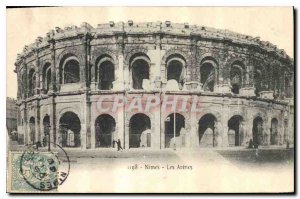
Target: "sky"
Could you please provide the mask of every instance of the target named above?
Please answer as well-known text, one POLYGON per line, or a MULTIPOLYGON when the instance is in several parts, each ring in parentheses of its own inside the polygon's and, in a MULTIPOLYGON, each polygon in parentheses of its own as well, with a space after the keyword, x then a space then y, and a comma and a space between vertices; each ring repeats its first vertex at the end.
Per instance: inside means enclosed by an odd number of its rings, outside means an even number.
POLYGON ((58 7, 54 8, 6 9, 7 23, 7 58, 6 62, 7 74, 7 97, 11 97, 16 98, 17 92, 17 80, 16 75, 13 71, 15 68, 14 63, 16 60, 17 54, 22 52, 24 46, 33 43, 38 36, 44 37, 48 31, 58 26, 62 28, 66 26, 75 25, 80 26, 81 22, 86 22, 95 27, 99 24, 111 21, 121 21, 126 22, 129 20, 136 22, 165 21, 167 20, 176 23, 183 23, 187 22, 192 25, 198 25, 230 30, 239 33, 261 38, 261 40, 268 41, 274 44, 280 49, 284 49, 289 56, 293 58, 294 50, 293 8, 291 7, 58 7))

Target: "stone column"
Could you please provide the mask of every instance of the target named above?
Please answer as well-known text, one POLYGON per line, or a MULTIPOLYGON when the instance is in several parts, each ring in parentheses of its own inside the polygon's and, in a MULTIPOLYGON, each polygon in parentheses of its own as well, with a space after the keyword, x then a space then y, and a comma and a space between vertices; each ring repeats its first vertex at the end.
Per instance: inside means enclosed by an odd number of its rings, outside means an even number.
POLYGON ((59 70, 59 66, 56 66, 56 60, 55 55, 56 57, 55 44, 55 40, 51 39, 48 42, 50 46, 51 52, 51 82, 49 86, 48 96, 49 94, 50 96, 49 100, 51 105, 50 106, 50 130, 49 132, 50 136, 50 140, 52 147, 56 147, 55 143, 58 143, 58 139, 57 139, 59 132, 59 122, 56 120, 59 119, 57 120, 61 119, 57 117, 56 112, 56 102, 54 92, 58 91, 57 90, 57 78, 55 77, 59 77, 59 70), (58 70, 55 69, 57 69, 58 67, 58 70))
POLYGON ((25 62, 25 58, 23 61, 24 75, 25 74, 24 80, 26 81, 22 82, 24 90, 23 91, 23 99, 26 99, 28 95, 28 77, 27 66, 24 62, 25 62))
MULTIPOLYGON (((62 140, 62 136, 60 130, 60 125, 59 120, 56 124, 56 127, 55 127, 57 130, 56 136, 54 133, 53 136, 53 142, 56 143, 56 144, 61 146, 61 143, 60 143, 62 140)), ((57 115, 58 120, 59 119, 59 115, 57 115)), ((51 136, 51 132, 50 130, 50 134, 51 136)), ((53 146, 56 147, 56 145, 53 146)))
POLYGON ((270 145, 270 141, 271 133, 270 134, 271 126, 271 121, 272 117, 270 115, 267 119, 267 120, 264 124, 263 130, 263 134, 265 139, 264 140, 264 145, 268 145, 266 146, 270 145))
POLYGON ((90 133, 91 131, 90 136, 90 147, 91 149, 95 149, 96 148, 95 144, 96 146, 95 130, 95 124, 91 122, 90 123, 90 133))
POLYGON ((38 50, 36 48, 35 51, 35 59, 36 75, 36 87, 34 89, 34 94, 37 95, 35 94, 40 94, 40 88, 41 90, 40 85, 41 81, 40 80, 40 76, 42 73, 40 70, 41 66, 40 68, 40 63, 38 54, 38 50))
POLYGON ((220 134, 221 137, 222 135, 222 142, 221 146, 226 147, 230 146, 228 144, 228 124, 230 109, 228 105, 229 103, 228 98, 224 98, 223 103, 222 110, 221 121, 218 122, 222 123, 220 125, 222 128, 220 134))
POLYGON ((197 73, 198 56, 197 47, 197 39, 196 37, 192 37, 190 42, 191 44, 191 48, 190 46, 191 52, 191 60, 187 60, 187 69, 185 86, 187 90, 196 90, 201 91, 202 87, 202 86, 198 80, 198 76, 200 76, 199 70, 197 73))
POLYGON ((35 118, 36 118, 35 125, 35 134, 36 132, 35 140, 36 138, 35 142, 41 141, 41 137, 40 124, 40 108, 39 101, 34 102, 36 103, 35 109, 36 107, 35 118))
MULTIPOLYGON (((156 108, 152 111, 153 118, 151 118, 151 129, 152 133, 151 142, 151 148, 160 149, 161 147, 161 117, 160 108, 156 108), (153 139, 153 143, 152 141, 153 139)), ((161 94, 159 93, 154 94, 158 96, 161 94)))
POLYGON ((160 72, 161 66, 161 58, 162 60, 161 53, 161 46, 160 35, 158 34, 156 35, 155 36, 155 49, 153 50, 149 50, 148 53, 149 56, 151 61, 150 70, 150 79, 152 88, 157 89, 155 90, 160 90, 161 84, 161 70, 160 72))
POLYGON ((219 72, 216 68, 215 71, 215 79, 214 92, 227 93, 231 93, 230 82, 230 80, 225 76, 224 78, 223 72, 224 74, 225 67, 223 63, 220 63, 219 66, 219 72))
POLYGON ((125 115, 125 113, 124 109, 119 109, 121 110, 117 112, 116 116, 117 118, 116 123, 116 127, 115 138, 116 140, 120 139, 123 148, 129 149, 129 139, 128 137, 128 141, 124 138, 129 135, 128 132, 129 134, 128 128, 125 128, 125 121, 126 119, 124 115, 125 115))
POLYGON ((244 85, 240 90, 240 94, 246 96, 255 96, 255 88, 253 83, 254 75, 254 67, 252 61, 248 60, 248 66, 246 70, 245 77, 245 81, 244 85))
POLYGON ((291 104, 287 105, 289 106, 289 127, 288 125, 289 132, 288 130, 289 136, 289 142, 292 144, 294 144, 294 137, 295 139, 294 133, 295 135, 294 128, 294 108, 292 107, 295 107, 291 104))
MULTIPOLYGON (((166 148, 165 145, 165 121, 166 117, 164 113, 163 113, 161 109, 161 104, 159 109, 160 113, 160 133, 161 131, 160 136, 160 148, 162 149, 166 148)), ((161 99, 164 99, 165 96, 162 92, 161 99)))
POLYGON ((282 143, 285 144, 287 143, 288 137, 288 132, 289 134, 288 129, 289 123, 288 116, 288 115, 287 112, 284 118, 284 123, 283 130, 284 128, 283 133, 283 139, 282 143))
POLYGON ((119 64, 115 65, 115 80, 113 83, 113 90, 120 91, 120 90, 124 90, 128 76, 129 76, 128 69, 129 68, 124 66, 126 66, 126 63, 124 61, 124 39, 122 34, 118 35, 116 35, 116 39, 115 40, 117 52, 116 54, 117 62, 119 64))
POLYGON ((21 91, 22 87, 21 89, 22 82, 21 75, 22 77, 21 71, 17 71, 17 81, 18 85, 16 86, 18 86, 17 90, 18 88, 17 93, 17 100, 21 99, 22 98, 21 95, 21 91))
POLYGON ((124 127, 124 147, 125 149, 129 149, 129 136, 130 126, 129 128, 130 123, 130 119, 127 112, 126 113, 123 109, 123 112, 125 112, 124 123, 125 124, 124 127))
POLYGON ((90 89, 93 90, 97 90, 98 86, 97 88, 97 83, 98 83, 96 79, 96 67, 97 67, 96 63, 91 63, 90 61, 90 78, 91 80, 90 85, 90 89))
POLYGON ((50 40, 49 42, 51 51, 51 84, 49 85, 49 89, 48 93, 50 93, 55 92, 57 88, 56 85, 56 67, 59 69, 59 66, 56 66, 56 62, 55 55, 55 42, 54 40, 50 40))
POLYGON ((86 114, 84 115, 86 123, 86 148, 91 148, 91 106, 90 96, 89 92, 90 88, 90 77, 91 73, 90 68, 90 56, 91 58, 90 49, 90 45, 91 35, 87 34, 86 34, 85 38, 86 37, 84 45, 85 47, 85 82, 86 90, 85 97, 84 97, 86 102, 85 105, 85 112, 86 114))
POLYGON ((250 109, 247 109, 247 111, 245 115, 245 121, 244 119, 245 123, 245 145, 248 145, 250 140, 251 138, 253 142, 253 131, 252 133, 253 125, 253 121, 252 114, 250 109))
MULTIPOLYGON (((86 148, 87 150, 87 133, 88 125, 85 120, 86 120, 86 119, 85 115, 87 110, 86 109, 86 100, 82 100, 84 101, 83 106, 83 110, 81 116, 83 117, 80 117, 81 127, 80 135, 81 145, 81 149, 85 150, 86 148)), ((83 97, 85 97, 84 95, 83 97)))
POLYGON ((290 96, 288 97, 293 98, 294 98, 294 91, 295 93, 294 88, 294 82, 295 84, 294 77, 295 77, 294 73, 291 74, 290 87, 289 85, 290 89, 290 96))
POLYGON ((24 114, 23 124, 24 132, 24 144, 29 144, 30 139, 29 141, 28 121, 27 106, 26 102, 25 104, 24 102, 24 110, 23 108, 24 114))
POLYGON ((239 129, 240 136, 241 134, 243 135, 243 139, 241 145, 242 146, 248 147, 247 146, 248 141, 249 143, 249 137, 247 133, 248 133, 247 130, 245 118, 243 118, 243 121, 242 119, 239 129))
POLYGON ((86 85, 89 89, 90 88, 92 72, 91 69, 92 68, 91 65, 91 43, 90 45, 92 37, 93 36, 89 35, 88 36, 86 44, 86 74, 87 78, 86 85))
POLYGON ((263 84, 261 89, 263 90, 259 92, 259 96, 262 98, 269 99, 274 99, 273 93, 274 93, 270 85, 269 86, 270 82, 270 79, 272 78, 270 78, 272 73, 271 73, 268 69, 269 73, 265 73, 263 74, 262 83, 263 84))
POLYGON ((88 75, 88 67, 87 50, 89 44, 88 43, 88 35, 86 34, 82 37, 81 42, 80 50, 82 54, 80 57, 78 57, 80 65, 80 83, 85 91, 87 89, 88 75))
POLYGON ((61 119, 56 116, 56 107, 55 96, 53 95, 51 95, 49 99, 51 105, 50 108, 50 132, 49 130, 50 136, 50 140, 52 147, 56 147, 55 143, 58 143, 58 139, 57 139, 59 132, 59 122, 57 120, 61 119))
POLYGON ((226 65, 228 61, 227 60, 229 56, 228 52, 229 50, 229 49, 226 43, 223 43, 222 48, 219 53, 220 53, 220 57, 219 64, 218 68, 215 69, 215 79, 214 92, 227 93, 231 93, 230 78, 230 65, 228 68, 226 65))
POLYGON ((31 82, 32 75, 31 78, 29 74, 30 72, 30 68, 29 71, 27 67, 26 74, 27 74, 26 77, 26 83, 27 87, 26 94, 26 98, 32 97, 31 92, 32 92, 29 87, 31 83, 31 82))
POLYGON ((90 123, 91 117, 91 112, 90 101, 88 93, 85 93, 82 95, 83 99, 83 109, 82 113, 81 129, 80 135, 81 133, 81 147, 82 149, 86 149, 91 148, 91 121, 90 123))
POLYGON ((196 115, 198 115, 194 112, 191 112, 190 127, 191 127, 190 130, 190 147, 193 148, 199 148, 199 144, 200 144, 199 142, 198 123, 196 115))
POLYGON ((125 76, 127 76, 126 79, 128 79, 129 74, 127 69, 124 68, 124 56, 122 52, 119 52, 117 56, 118 61, 118 65, 115 71, 115 77, 117 78, 113 84, 113 89, 117 91, 124 90, 126 83, 125 76))

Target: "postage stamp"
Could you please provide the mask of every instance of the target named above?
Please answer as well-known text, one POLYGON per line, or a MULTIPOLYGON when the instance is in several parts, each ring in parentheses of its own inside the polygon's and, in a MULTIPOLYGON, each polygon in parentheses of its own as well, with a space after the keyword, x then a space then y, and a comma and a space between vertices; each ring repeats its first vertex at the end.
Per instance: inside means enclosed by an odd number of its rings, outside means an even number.
POLYGON ((9 183, 8 188, 10 192, 45 192, 47 191, 56 192, 59 186, 65 181, 68 176, 70 168, 68 157, 65 152, 61 147, 57 147, 58 149, 54 151, 39 151, 31 146, 24 151, 11 151, 9 154, 9 162, 10 167, 8 170, 8 179, 12 181, 9 183), (63 161, 64 157, 66 157, 67 161, 63 161), (61 154, 59 150, 63 150, 61 154), (66 163, 67 166, 62 165, 66 163))

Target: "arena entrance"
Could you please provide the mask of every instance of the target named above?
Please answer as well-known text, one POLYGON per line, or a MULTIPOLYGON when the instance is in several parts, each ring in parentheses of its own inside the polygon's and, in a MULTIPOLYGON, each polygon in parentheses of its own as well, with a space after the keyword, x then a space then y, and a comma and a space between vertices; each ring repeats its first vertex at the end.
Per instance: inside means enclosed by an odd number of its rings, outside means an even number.
POLYGON ((253 121, 253 130, 252 128, 253 135, 253 144, 256 145, 261 145, 263 140, 263 121, 261 117, 256 117, 253 121))
POLYGON ((64 115, 60 118, 59 125, 59 139, 58 137, 59 144, 63 147, 80 147, 81 145, 81 140, 80 136, 81 124, 80 120, 76 114, 72 112, 67 112, 63 114, 64 115))
POLYGON ((151 147, 151 123, 150 119, 147 115, 140 113, 133 115, 130 120, 129 127, 129 148, 149 147, 151 147))
POLYGON ((114 118, 111 116, 107 114, 103 114, 103 115, 98 116, 95 122, 95 138, 96 142, 95 145, 96 149, 98 147, 108 148, 113 146, 113 135, 115 131, 116 124, 114 118))
POLYGON ((271 145, 275 145, 278 144, 278 120, 275 118, 274 117, 271 121, 271 130, 270 135, 271 133, 270 138, 270 143, 271 145))
POLYGON ((202 147, 215 147, 216 145, 215 130, 214 125, 215 127, 216 117, 211 114, 205 114, 199 121, 199 126, 198 130, 199 136, 199 146, 202 147))
POLYGON ((29 126, 30 136, 30 140, 31 144, 35 144, 36 137, 35 126, 35 118, 33 117, 31 117, 29 121, 29 126))
POLYGON ((174 138, 174 115, 173 113, 167 116, 165 123, 165 148, 170 148, 174 146, 174 143, 176 143, 176 146, 183 147, 185 147, 185 134, 181 133, 183 128, 185 128, 185 117, 178 113, 175 114, 175 141, 174 138))
POLYGON ((241 146, 241 145, 243 141, 243 136, 240 131, 240 127, 242 119, 242 117, 238 115, 232 117, 231 118, 228 122, 228 142, 229 146, 241 146))

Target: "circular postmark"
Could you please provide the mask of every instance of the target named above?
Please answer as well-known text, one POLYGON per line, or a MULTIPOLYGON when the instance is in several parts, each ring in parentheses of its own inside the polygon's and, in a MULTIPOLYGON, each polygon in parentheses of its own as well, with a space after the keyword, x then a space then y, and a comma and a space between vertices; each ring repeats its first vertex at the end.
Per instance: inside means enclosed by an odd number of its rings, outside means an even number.
POLYGON ((60 146, 54 143, 55 147, 56 145, 55 150, 49 151, 42 151, 35 148, 31 145, 25 150, 21 156, 20 163, 20 172, 24 179, 29 185, 35 189, 42 191, 48 191, 56 189, 66 180, 69 174, 70 168, 70 161, 68 156, 65 150, 60 146))

